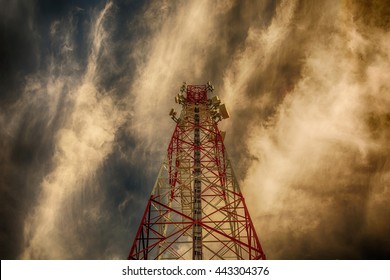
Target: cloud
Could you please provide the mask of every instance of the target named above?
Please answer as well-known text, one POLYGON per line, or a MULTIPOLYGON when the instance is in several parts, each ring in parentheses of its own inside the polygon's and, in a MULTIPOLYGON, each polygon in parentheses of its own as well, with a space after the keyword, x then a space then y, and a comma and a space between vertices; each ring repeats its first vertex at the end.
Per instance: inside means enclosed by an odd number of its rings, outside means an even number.
MULTIPOLYGON (((94 181, 95 188, 90 189, 89 184, 93 178, 96 171, 107 156, 111 152, 116 130, 120 126, 122 118, 122 113, 116 109, 114 102, 107 93, 98 89, 95 81, 97 72, 96 70, 100 53, 104 51, 107 34, 102 24, 113 3, 109 1, 102 11, 98 14, 91 28, 91 49, 88 59, 85 74, 76 83, 69 81, 76 76, 66 76, 67 72, 73 70, 66 67, 73 67, 73 63, 63 65, 59 70, 59 74, 55 81, 49 83, 45 98, 50 98, 51 93, 56 100, 61 90, 66 83, 66 104, 68 108, 63 122, 54 135, 54 146, 51 171, 44 177, 39 189, 38 202, 25 221, 25 237, 26 247, 21 258, 33 259, 40 258, 83 258, 83 249, 79 247, 80 238, 79 231, 83 226, 79 224, 83 219, 95 221, 102 218, 100 204, 102 199, 97 193, 98 184, 94 181), (90 208, 84 207, 80 209, 85 191, 90 194, 97 200, 90 208), (73 217, 75 207, 80 210, 79 217, 73 217)), ((62 48, 61 52, 68 60, 72 60, 71 49, 62 48)), ((65 46, 72 43, 67 41, 73 34, 64 34, 65 46)), ((72 33, 72 26, 68 26, 68 31, 72 33)), ((51 102, 50 105, 56 106, 56 102, 51 102)), ((49 111, 56 111, 52 107, 49 111)))
MULTIPOLYGON (((131 55, 136 58, 137 74, 131 87, 132 119, 131 133, 135 134, 144 150, 157 150, 166 149, 160 143, 168 144, 169 136, 169 131, 172 127, 172 123, 167 116, 174 97, 178 92, 182 82, 195 83, 204 83, 208 81, 205 75, 205 64, 208 58, 209 52, 217 42, 213 32, 217 27, 212 15, 214 4, 206 1, 196 2, 179 2, 175 5, 168 5, 168 2, 151 4, 145 12, 142 19, 148 31, 147 36, 141 38, 135 46, 131 55)), ((220 2, 221 9, 228 9, 220 2)))
POLYGON ((277 107, 276 113, 267 120, 263 120, 261 125, 254 124, 250 127, 251 133, 247 145, 248 153, 257 158, 248 167, 248 173, 243 182, 252 207, 259 205, 253 213, 255 222, 259 226, 265 250, 269 250, 269 258, 314 259, 332 258, 353 259, 388 256, 389 251, 369 249, 376 242, 389 243, 389 238, 382 238, 389 228, 384 225, 389 210, 384 207, 374 215, 368 215, 367 206, 373 203, 373 197, 381 196, 388 192, 387 182, 383 181, 378 185, 371 180, 377 176, 387 180, 388 169, 382 167, 378 170, 376 166, 386 164, 389 155, 386 146, 389 127, 385 125, 381 126, 380 139, 374 138, 368 120, 373 114, 382 119, 388 119, 389 110, 376 107, 378 101, 388 108, 389 100, 383 93, 388 91, 388 77, 380 75, 372 75, 372 67, 377 69, 382 73, 387 73, 389 69, 388 51, 385 43, 379 43, 377 38, 386 38, 389 34, 379 30, 371 34, 361 32, 357 22, 353 22, 349 15, 339 11, 330 15, 336 23, 334 32, 329 33, 321 28, 319 33, 322 38, 313 37, 307 44, 300 78, 277 107), (381 229, 374 233, 369 225, 373 222, 381 224, 381 229), (374 48, 379 52, 370 59, 367 57, 374 48))
POLYGON ((2 205, 0 209, 5 225, 0 234, 4 258, 87 259, 125 258, 175 125, 167 115, 182 82, 202 85, 209 80, 216 86, 216 93, 228 106, 231 118, 222 122, 220 128, 227 131, 225 143, 265 252, 270 259, 389 258, 390 230, 388 223, 390 166, 389 161, 390 114, 389 109, 390 37, 386 1, 375 1, 370 4, 363 1, 260 1, 256 3, 233 1, 159 1, 142 4, 119 1, 88 2, 77 8, 66 2, 55 5, 44 1, 5 3, 8 14, 2 17, 1 32, 9 43, 1 45, 2 68, 1 75, 5 77, 0 96, 0 160, 2 205))

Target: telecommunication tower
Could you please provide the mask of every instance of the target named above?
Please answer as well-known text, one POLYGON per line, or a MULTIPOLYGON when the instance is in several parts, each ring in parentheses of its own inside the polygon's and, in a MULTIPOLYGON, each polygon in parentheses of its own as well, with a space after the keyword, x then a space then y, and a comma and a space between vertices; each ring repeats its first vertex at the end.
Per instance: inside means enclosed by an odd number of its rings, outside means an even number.
POLYGON ((207 93, 212 93, 213 87, 209 82, 205 85, 188 85, 184 84, 174 100, 183 107, 180 116, 172 109, 169 116, 177 123, 167 150, 167 156, 161 167, 129 254, 127 259, 191 259, 195 260, 210 259, 265 259, 265 256, 226 152, 223 140, 225 134, 218 129, 218 122, 229 117, 228 111, 217 96, 209 98, 207 93))

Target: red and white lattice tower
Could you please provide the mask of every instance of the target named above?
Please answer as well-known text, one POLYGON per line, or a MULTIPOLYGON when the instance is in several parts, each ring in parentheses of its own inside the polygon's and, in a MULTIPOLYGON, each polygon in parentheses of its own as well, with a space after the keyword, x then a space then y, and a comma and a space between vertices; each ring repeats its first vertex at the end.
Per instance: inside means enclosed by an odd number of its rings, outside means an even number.
POLYGON ((218 128, 218 122, 228 117, 228 112, 217 96, 209 98, 207 92, 212 92, 213 88, 209 82, 205 85, 183 85, 179 94, 174 100, 183 106, 179 118, 172 108, 170 115, 177 123, 168 147, 166 160, 163 162, 127 259, 192 259, 196 260, 207 259, 266 259, 263 251, 225 149, 223 141, 223 134, 218 128))

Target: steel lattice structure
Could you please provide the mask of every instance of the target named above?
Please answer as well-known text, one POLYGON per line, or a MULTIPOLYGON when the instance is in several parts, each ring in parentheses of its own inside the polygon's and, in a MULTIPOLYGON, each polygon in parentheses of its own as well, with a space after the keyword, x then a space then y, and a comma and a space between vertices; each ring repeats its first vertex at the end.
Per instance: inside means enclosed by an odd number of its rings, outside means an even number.
POLYGON ((218 122, 228 116, 225 106, 220 101, 218 97, 208 98, 208 94, 214 88, 208 83, 204 85, 183 85, 181 92, 176 98, 176 102, 182 105, 182 111, 178 119, 173 109, 170 114, 177 123, 168 147, 166 160, 163 162, 129 254, 127 259, 266 259, 263 251, 225 149, 222 132, 218 129, 218 122))

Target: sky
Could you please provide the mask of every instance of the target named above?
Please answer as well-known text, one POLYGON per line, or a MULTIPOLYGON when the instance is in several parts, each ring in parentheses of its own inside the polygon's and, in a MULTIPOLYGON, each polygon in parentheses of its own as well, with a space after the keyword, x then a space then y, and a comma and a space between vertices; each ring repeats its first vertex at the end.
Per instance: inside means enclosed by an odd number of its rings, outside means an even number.
POLYGON ((0 0, 0 259, 126 259, 175 125, 168 115, 182 83, 203 85, 209 80, 215 87, 215 93, 226 103, 231 117, 221 123, 220 128, 227 131, 225 144, 262 246, 268 259, 390 259, 390 7, 386 0, 273 1, 205 0, 175 1, 90 0, 84 1, 0 0))

